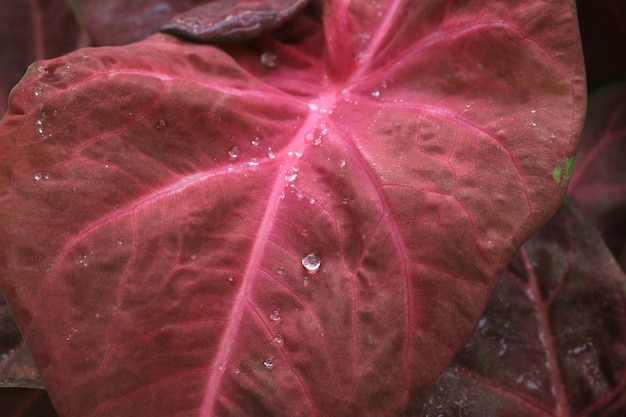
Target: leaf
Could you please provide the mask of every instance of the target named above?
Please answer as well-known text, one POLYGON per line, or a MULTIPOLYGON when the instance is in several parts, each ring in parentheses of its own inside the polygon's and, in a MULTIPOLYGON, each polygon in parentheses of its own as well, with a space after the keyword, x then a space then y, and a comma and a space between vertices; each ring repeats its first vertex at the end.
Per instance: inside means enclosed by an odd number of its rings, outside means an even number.
POLYGON ((586 94, 573 5, 561 1, 492 1, 486 2, 431 2, 327 3, 323 24, 303 14, 281 30, 244 45, 233 45, 224 50, 159 35, 124 47, 87 49, 32 66, 11 98, 9 115, 0 126, 0 233, 1 285, 43 375, 55 407, 61 416, 177 415, 196 416, 382 416, 403 412, 410 396, 435 379, 474 330, 498 276, 518 246, 555 211, 565 191, 566 180, 554 181, 552 170, 575 154, 586 94))
POLYGON ((626 270, 626 168, 623 161, 626 156, 626 84, 619 84, 599 91, 591 95, 581 146, 576 159, 568 192, 592 218, 596 226, 601 232, 608 246, 618 259, 624 270, 626 270))
POLYGON ((198 6, 176 16, 160 28, 161 31, 199 42, 226 42, 250 40, 279 27, 296 14, 307 4, 307 0, 219 0, 198 6))
POLYGON ((18 328, 2 294, 0 292, 0 387, 24 387, 43 388, 43 383, 33 359, 28 350, 23 340, 18 328))
POLYGON ((6 99, 11 89, 20 79, 27 67, 34 61, 61 55, 75 49, 79 41, 79 30, 63 0, 16 1, 8 0, 0 0, 0 118, 6 113, 6 99))
POLYGON ((607 85, 613 82, 618 82, 626 78, 626 51, 623 46, 626 41, 626 3, 620 0, 576 0, 577 7, 580 18, 580 28, 583 46, 585 53, 585 63, 588 85, 590 91, 607 85))
POLYGON ((0 404, 2 404, 3 417, 58 417, 45 390, 36 389, 0 388, 0 404))
POLYGON ((549 223, 527 242, 504 273, 474 335, 433 387, 415 399, 415 408, 406 415, 424 416, 552 416, 603 417, 624 415, 626 411, 626 322, 626 278, 595 229, 572 201, 566 201, 549 223))

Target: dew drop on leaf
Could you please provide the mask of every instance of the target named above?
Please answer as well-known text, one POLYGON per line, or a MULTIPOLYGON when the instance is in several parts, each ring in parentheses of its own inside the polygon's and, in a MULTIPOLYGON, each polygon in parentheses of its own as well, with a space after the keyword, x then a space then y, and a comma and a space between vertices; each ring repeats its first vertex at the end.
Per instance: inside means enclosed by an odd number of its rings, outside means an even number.
POLYGON ((261 63, 268 68, 275 68, 278 64, 278 56, 276 53, 270 52, 265 52, 261 54, 260 59, 261 63))
POLYGON ((274 159, 275 157, 275 155, 271 148, 268 148, 267 156, 271 159, 274 159))
POLYGON ((285 267, 281 266, 277 268, 277 271, 278 275, 285 275, 286 273, 285 267))
POLYGON ((234 282, 234 274, 230 273, 229 273, 227 277, 228 281, 230 282, 234 282))
POLYGON ((234 146, 230 148, 228 152, 229 157, 234 159, 238 157, 240 155, 240 151, 238 147, 234 146))
POLYGON ((268 357, 263 361, 263 365, 268 369, 271 369, 274 365, 274 358, 272 357, 268 357))
POLYGON ((42 179, 42 174, 39 172, 38 172, 34 174, 34 178, 37 182, 38 181, 42 179))
POLYGON ((303 284, 305 287, 309 285, 311 281, 311 277, 309 276, 304 276, 303 279, 303 284))
POLYGON ((319 268, 321 264, 321 260, 318 256, 313 253, 309 253, 304 257, 302 259, 302 265, 311 273, 315 273, 319 268))
POLYGON ((373 97, 378 98, 380 95, 380 90, 376 89, 374 89, 371 94, 373 97))
POLYGON ((297 173, 296 171, 292 169, 288 169, 285 173, 285 180, 288 182, 294 182, 297 177, 297 173))
POLYGON ((273 310, 270 315, 270 320, 274 322, 278 322, 281 320, 281 316, 279 311, 277 310, 273 310))
POLYGON ((259 137, 254 137, 256 138, 252 139, 251 144, 254 146, 259 146, 260 142, 260 141, 259 137))
POLYGON ((156 123, 156 125, 155 125, 157 129, 161 129, 165 127, 166 125, 166 121, 163 119, 159 119, 156 123))
POLYGON ((281 345, 283 342, 283 338, 281 334, 279 333, 277 333, 274 338, 274 340, 277 344, 281 345))

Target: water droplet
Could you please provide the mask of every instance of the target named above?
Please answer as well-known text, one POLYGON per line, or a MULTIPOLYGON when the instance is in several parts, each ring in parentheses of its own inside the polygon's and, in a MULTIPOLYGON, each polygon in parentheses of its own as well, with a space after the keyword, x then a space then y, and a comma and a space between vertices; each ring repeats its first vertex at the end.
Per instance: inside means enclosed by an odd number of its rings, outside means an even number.
POLYGON ((537 113, 536 112, 536 109, 532 109, 529 111, 533 114, 537 113))
POLYGON ((304 135, 305 142, 310 143, 314 140, 315 136, 311 133, 308 133, 304 135))
POLYGON ((374 89, 371 93, 371 94, 373 97, 378 98, 380 95, 380 90, 376 89, 374 89))
POLYGON ((260 142, 260 141, 259 137, 255 137, 251 142, 252 145, 255 146, 259 146, 260 142))
POLYGON ((308 286, 309 285, 311 281, 311 277, 309 276, 304 276, 303 279, 303 284, 304 286, 308 286))
POLYGON ((271 148, 268 148, 267 156, 271 159, 274 159, 275 157, 275 155, 271 148))
POLYGON ((297 169, 295 168, 291 169, 286 170, 285 175, 285 180, 288 182, 294 182, 297 177, 297 169))
POLYGON ((321 264, 321 259, 317 255, 313 253, 310 253, 303 257, 301 262, 304 267, 311 273, 315 273, 319 268, 321 264))
POLYGON ((256 167, 259 166, 259 163, 256 158, 252 158, 248 163, 248 166, 252 167, 256 167))
POLYGON ((308 104, 308 108, 312 111, 316 111, 318 110, 318 106, 317 104, 313 102, 309 102, 308 104))
POLYGON ((42 91, 41 87, 36 87, 34 91, 34 95, 36 96, 40 96, 42 92, 42 91))
POLYGON ((529 124, 529 125, 535 127, 533 126, 537 126, 537 123, 533 121, 532 120, 529 124))
POLYGON ((309 201, 311 205, 315 204, 316 202, 317 201, 313 198, 309 198, 311 199, 309 201))
POLYGON ((317 136, 313 141, 313 145, 315 146, 319 146, 322 142, 322 138, 321 136, 317 136))
POLYGON ((302 229, 300 235, 304 238, 308 238, 309 236, 309 231, 306 229, 302 229))
POLYGON ((274 322, 278 322, 281 321, 281 316, 279 311, 277 310, 273 310, 270 315, 270 320, 274 322))
POLYGON ((274 358, 272 357, 268 357, 263 361, 263 365, 268 369, 271 369, 274 365, 274 358))
POLYGON ((234 370, 233 368, 233 373, 237 375, 241 373, 239 372, 241 372, 239 368, 235 368, 234 370))
POLYGON ((280 199, 284 199, 286 195, 285 192, 281 192, 280 197, 279 195, 280 199))
POLYGON ((165 127, 166 125, 166 121, 163 119, 159 119, 156 123, 156 125, 155 125, 157 129, 161 129, 165 127))
POLYGON ((344 160, 341 160, 339 165, 340 169, 345 169, 345 168, 347 164, 348 163, 344 160))
POLYGON ((121 244, 122 246, 124 242, 123 238, 119 237, 116 240, 116 244, 121 246, 121 244))
POLYGON ((238 157, 240 155, 240 151, 238 147, 236 146, 234 146, 230 148, 228 152, 229 157, 234 159, 238 157))
POLYGON ((234 275, 233 273, 229 273, 227 277, 227 280, 230 282, 234 282, 234 275))
POLYGON ((36 121, 36 124, 40 126, 43 124, 43 120, 40 119, 36 121))
POLYGON ((225 363, 224 363, 220 364, 220 365, 218 369, 222 372, 224 372, 226 369, 225 363))
POLYGON ((38 181, 42 179, 42 175, 41 172, 38 172, 34 174, 34 178, 37 182, 38 181))
POLYGON ((275 335, 274 340, 277 344, 281 345, 283 342, 283 338, 281 334, 279 333, 275 335))
POLYGON ((344 197, 342 200, 343 205, 344 204, 348 204, 350 200, 348 197, 344 197))
POLYGON ((265 52, 261 54, 260 59, 261 63, 265 66, 269 68, 275 68, 278 64, 278 56, 276 53, 270 52, 265 52))
POLYGON ((278 276, 279 275, 284 275, 286 274, 286 270, 285 267, 281 266, 280 265, 277 269, 278 276))

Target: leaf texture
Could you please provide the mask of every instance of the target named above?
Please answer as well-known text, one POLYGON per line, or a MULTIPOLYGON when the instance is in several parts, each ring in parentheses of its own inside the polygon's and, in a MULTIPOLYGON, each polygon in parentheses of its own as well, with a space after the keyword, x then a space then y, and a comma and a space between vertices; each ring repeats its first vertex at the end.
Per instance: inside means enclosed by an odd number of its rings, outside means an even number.
POLYGON ((411 395, 435 379, 474 330, 498 276, 518 246, 555 211, 565 191, 567 176, 553 176, 557 166, 565 172, 577 146, 585 103, 583 67, 573 5, 563 1, 413 1, 328 2, 321 22, 304 14, 273 34, 222 50, 161 35, 124 47, 87 49, 33 65, 11 97, 9 115, 0 126, 1 244, 1 284, 45 380, 55 406, 61 416, 384 416, 403 412, 411 395))
POLYGON ((625 415, 626 406, 626 278, 595 228, 573 201, 568 199, 546 226, 527 242, 504 273, 474 335, 433 387, 415 399, 416 407, 407 415, 424 416, 444 415, 481 416, 543 416, 614 417, 625 415))

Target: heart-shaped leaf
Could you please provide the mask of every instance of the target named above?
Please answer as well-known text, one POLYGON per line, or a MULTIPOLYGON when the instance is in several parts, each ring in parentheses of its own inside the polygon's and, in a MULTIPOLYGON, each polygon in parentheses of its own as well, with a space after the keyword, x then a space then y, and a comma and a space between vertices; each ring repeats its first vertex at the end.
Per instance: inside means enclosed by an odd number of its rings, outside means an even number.
POLYGON ((272 35, 224 50, 159 35, 125 47, 87 49, 34 65, 12 95, 9 114, 0 127, 0 210, 1 284, 45 380, 56 408, 62 416, 178 415, 195 416, 382 416, 403 411, 411 394, 435 379, 474 330, 495 282, 517 247, 553 213, 562 198, 581 127, 586 94, 573 5, 562 1, 398 1, 327 3, 322 23, 303 15, 272 35))

